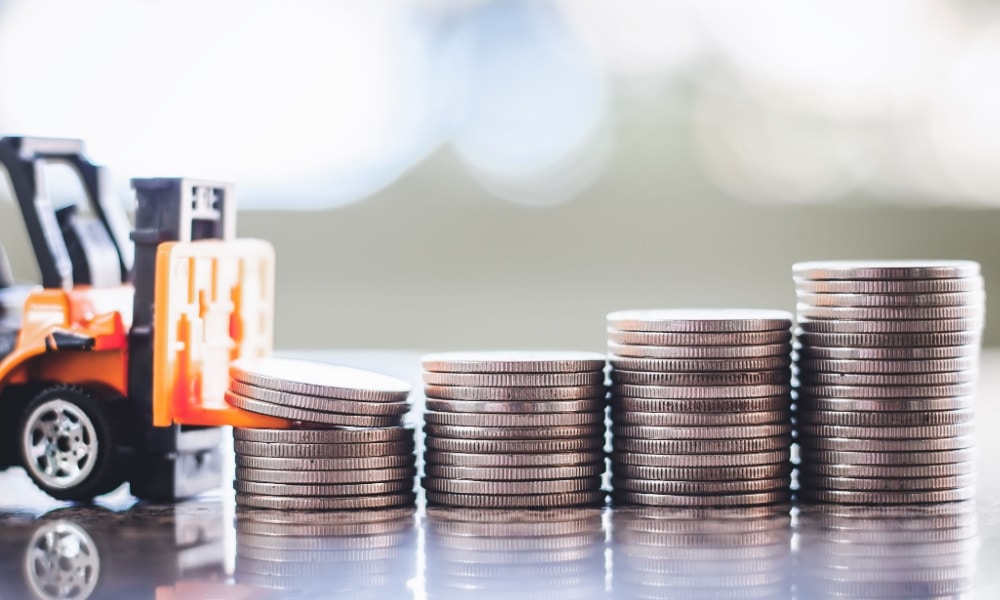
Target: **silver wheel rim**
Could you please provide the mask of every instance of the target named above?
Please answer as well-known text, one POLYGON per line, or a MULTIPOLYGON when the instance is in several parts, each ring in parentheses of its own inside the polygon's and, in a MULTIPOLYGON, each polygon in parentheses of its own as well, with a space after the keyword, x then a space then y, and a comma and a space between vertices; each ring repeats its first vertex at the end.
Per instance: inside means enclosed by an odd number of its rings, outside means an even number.
POLYGON ((66 489, 81 484, 94 469, 98 452, 98 443, 96 430, 91 420, 79 406, 68 401, 56 398, 48 401, 35 408, 27 419, 23 433, 23 445, 26 467, 35 478, 52 488, 66 489))
POLYGON ((34 534, 25 554, 24 567, 27 582, 35 596, 40 599, 85 599, 91 596, 97 585, 100 574, 100 558, 95 544, 83 529, 70 522, 59 521, 41 526, 34 534))

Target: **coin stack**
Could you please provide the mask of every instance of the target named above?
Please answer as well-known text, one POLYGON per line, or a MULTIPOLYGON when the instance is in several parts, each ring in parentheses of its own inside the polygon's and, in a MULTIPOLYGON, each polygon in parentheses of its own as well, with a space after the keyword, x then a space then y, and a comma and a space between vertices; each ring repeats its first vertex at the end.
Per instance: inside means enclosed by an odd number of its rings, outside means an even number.
POLYGON ((789 503, 741 508, 689 509, 653 507, 616 507, 611 517, 612 537, 612 597, 618 599, 647 598, 694 598, 703 599, 762 598, 775 599, 792 597, 792 529, 789 503))
POLYGON ((406 382, 368 371, 329 364, 283 359, 237 360, 230 369, 230 387, 225 401, 241 409, 292 420, 294 429, 233 428, 236 457, 236 502, 238 506, 268 509, 312 510, 368 509, 411 505, 415 499, 413 487, 416 474, 414 430, 400 426, 402 417, 408 409, 407 398, 410 387, 406 382))
POLYGON ((796 587, 801 598, 964 598, 974 594, 977 556, 976 515, 973 501, 920 506, 853 506, 826 504, 803 507, 798 518, 799 543, 796 555, 796 587))
POLYGON ((436 354, 423 357, 426 404, 425 418, 425 475, 423 483, 428 503, 473 508, 536 508, 603 504, 605 497, 600 480, 605 469, 604 453, 605 413, 604 358, 601 354, 574 352, 481 352, 436 354))
POLYGON ((283 592, 280 598, 319 598, 342 597, 379 599, 413 597, 407 583, 417 572, 417 534, 414 521, 415 507, 374 510, 324 512, 280 511, 238 509, 236 516, 236 581, 241 584, 283 592))
POLYGON ((973 399, 984 316, 984 287, 978 263, 967 261, 802 262, 793 267, 798 297, 797 367, 797 440, 800 447, 799 496, 803 501, 860 504, 899 504, 965 500, 973 497, 973 399))
POLYGON ((605 583, 605 538, 601 508, 564 508, 533 510, 462 509, 428 506, 425 532, 426 576, 426 597, 431 600, 474 597, 485 600, 543 598, 547 600, 603 598, 605 583))
POLYGON ((788 501, 790 483, 791 411, 790 362, 791 314, 779 310, 644 310, 615 312, 607 316, 612 385, 611 394, 613 499, 615 503, 660 506, 723 507, 759 505, 788 501))

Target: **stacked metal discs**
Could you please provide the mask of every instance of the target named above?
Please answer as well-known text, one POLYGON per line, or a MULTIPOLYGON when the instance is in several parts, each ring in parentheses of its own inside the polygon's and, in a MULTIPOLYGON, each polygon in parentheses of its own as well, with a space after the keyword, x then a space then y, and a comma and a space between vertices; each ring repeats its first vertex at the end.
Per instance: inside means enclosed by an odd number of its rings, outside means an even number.
POLYGON ((374 510, 326 512, 277 511, 240 509, 236 515, 236 579, 238 583, 266 589, 284 591, 280 598, 318 598, 341 597, 380 599, 413 597, 407 583, 415 575, 417 564, 417 536, 414 519, 415 507, 374 510))
POLYGON ((689 509, 646 507, 617 507, 611 516, 612 536, 612 597, 617 599, 650 598, 732 599, 737 598, 792 598, 792 561, 790 504, 773 505, 726 509, 689 509))
POLYGON ((669 506, 746 506, 788 501, 790 480, 791 412, 790 362, 791 314, 779 311, 759 310, 639 310, 608 314, 611 373, 612 467, 615 503, 669 506))
POLYGON ((293 420, 296 429, 234 428, 236 460, 236 502, 239 506, 270 509, 327 510, 397 507, 414 503, 413 487, 416 474, 414 430, 402 427, 401 420, 408 408, 407 399, 410 387, 406 382, 360 369, 303 361, 274 359, 235 362, 230 370, 231 380, 225 401, 244 410, 293 420))
POLYGON ((973 398, 984 317, 984 291, 978 263, 964 261, 801 262, 793 267, 798 295, 797 376, 799 381, 796 420, 800 448, 799 497, 805 501, 863 504, 898 504, 964 500, 973 497, 973 398))
POLYGON ((975 507, 972 501, 922 506, 891 506, 875 507, 832 505, 805 506, 798 518, 799 546, 796 556, 796 585, 799 598, 964 598, 974 594, 978 543, 975 507))
POLYGON ((571 508, 536 510, 486 510, 427 507, 425 546, 426 562, 426 597, 430 600, 473 597, 498 600, 505 599, 544 598, 548 600, 596 598, 604 598, 605 576, 605 538, 601 508, 571 508))
POLYGON ((483 352, 434 354, 423 358, 426 403, 425 420, 425 476, 422 483, 429 503, 472 508, 534 508, 602 504, 606 495, 601 490, 601 477, 605 469, 604 455, 605 413, 604 358, 601 354, 573 352, 483 352))

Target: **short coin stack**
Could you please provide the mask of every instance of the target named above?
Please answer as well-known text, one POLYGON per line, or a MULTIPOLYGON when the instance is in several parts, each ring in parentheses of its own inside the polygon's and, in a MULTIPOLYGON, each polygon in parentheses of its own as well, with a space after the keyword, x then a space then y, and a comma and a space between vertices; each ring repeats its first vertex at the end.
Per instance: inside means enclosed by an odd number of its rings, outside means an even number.
POLYGON ((233 428, 237 463, 235 487, 237 506, 269 509, 324 510, 381 508, 411 505, 415 500, 413 487, 416 474, 414 430, 402 427, 401 420, 408 408, 407 397, 410 387, 406 382, 365 370, 305 361, 279 359, 237 360, 230 369, 231 380, 226 402, 249 411, 293 420, 294 429, 233 428))
POLYGON ((425 475, 423 483, 428 503, 473 508, 534 508, 603 504, 605 497, 600 480, 605 469, 604 452, 606 389, 604 385, 604 358, 601 354, 574 352, 479 352, 434 354, 423 357, 426 403, 425 420, 425 475))
POLYGON ((607 316, 612 386, 611 393, 613 499, 615 503, 660 506, 722 507, 770 504, 788 501, 790 484, 791 410, 790 364, 791 314, 778 310, 644 310, 615 312, 607 316))
POLYGON ((973 497, 973 399, 984 316, 984 288, 977 263, 968 261, 864 261, 798 263, 793 268, 798 296, 797 377, 799 381, 796 420, 800 449, 799 496, 803 501, 860 504, 901 504, 964 500, 973 497))

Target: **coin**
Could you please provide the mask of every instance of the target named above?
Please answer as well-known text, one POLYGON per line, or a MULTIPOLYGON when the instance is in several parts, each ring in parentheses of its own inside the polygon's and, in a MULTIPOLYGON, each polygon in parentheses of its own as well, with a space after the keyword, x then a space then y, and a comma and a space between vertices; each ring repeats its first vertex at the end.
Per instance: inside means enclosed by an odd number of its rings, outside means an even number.
POLYGON ((278 510, 355 510, 391 507, 413 504, 416 498, 416 494, 412 492, 396 494, 384 494, 369 496, 324 497, 301 497, 261 495, 237 493, 235 497, 237 506, 273 509, 278 510))
POLYGON ((798 410, 796 417, 799 423, 808 424, 841 426, 850 427, 882 427, 935 426, 971 423, 975 414, 970 408, 963 410, 941 411, 876 412, 868 411, 820 411, 798 410))
POLYGON ((800 383, 808 385, 884 386, 924 386, 951 385, 970 382, 974 382, 978 377, 978 370, 974 369, 969 370, 933 373, 883 374, 831 373, 804 371, 799 373, 797 377, 800 383))
POLYGON ((456 352, 429 354, 424 356, 422 360, 424 370, 435 372, 472 373, 571 373, 604 370, 605 358, 602 354, 587 352, 558 351, 486 351, 484 352, 456 352))
POLYGON ((329 470, 325 471, 307 470, 296 471, 256 469, 240 467, 236 469, 236 477, 240 480, 268 483, 324 484, 359 483, 381 482, 415 478, 416 474, 415 466, 381 469, 329 470))
POLYGON ((512 496, 502 495, 486 495, 447 493, 428 490, 426 495, 429 503, 452 506, 478 508, 537 508, 583 506, 599 505, 605 502, 605 493, 600 491, 593 491, 547 494, 521 495, 512 496))
POLYGON ((967 487, 958 489, 931 491, 903 492, 828 490, 799 490, 797 494, 799 498, 811 502, 829 502, 849 504, 934 504, 944 502, 952 502, 974 498, 974 488, 967 487))
POLYGON ((262 509, 238 508, 235 515, 240 522, 249 520, 277 524, 342 525, 368 524, 386 522, 397 522, 402 525, 412 528, 416 509, 412 507, 404 507, 361 511, 353 513, 341 513, 335 512, 313 513, 278 511, 262 509))
POLYGON ((766 411, 737 413, 738 412, 720 413, 711 412, 693 413, 656 412, 612 411, 611 416, 614 423, 621 425, 644 425, 662 427, 684 427, 717 425, 728 426, 756 425, 789 422, 791 417, 791 410, 766 411))
POLYGON ((557 401, 583 399, 603 398, 607 392, 602 381, 599 385, 556 387, 480 387, 458 386, 437 386, 429 385, 425 386, 425 395, 430 399, 473 401, 557 401))
POLYGON ((600 462, 578 465, 550 467, 517 467, 513 468, 505 467, 465 467, 461 466, 429 464, 425 465, 425 474, 430 477, 452 479, 462 479, 484 481, 519 481, 542 480, 575 479, 601 475, 606 468, 602 457, 600 462))
POLYGON ((588 386, 602 385, 605 378, 603 371, 595 371, 576 373, 443 373, 424 371, 423 380, 425 384, 437 386, 522 387, 529 387, 533 386, 544 387, 588 386))
POLYGON ((434 522, 449 521, 484 524, 489 523, 504 525, 515 523, 542 523, 575 521, 602 522, 602 513, 600 508, 588 507, 576 507, 565 509, 557 508, 541 511, 526 509, 502 510, 481 510, 473 508, 466 509, 460 508, 427 507, 425 512, 429 520, 434 522))
POLYGON ((235 452, 240 455, 273 458, 334 458, 373 457, 413 453, 414 443, 411 439, 392 442, 360 444, 279 444, 255 442, 234 441, 235 452))
POLYGON ((933 294, 980 291, 984 288, 984 279, 980 276, 966 278, 914 280, 812 280, 795 277, 795 286, 798 291, 808 293, 853 294, 933 294))
POLYGON ((804 347, 824 347, 901 348, 959 346, 978 345, 981 339, 981 333, 974 331, 961 331, 941 333, 813 333, 806 331, 798 331, 795 336, 804 347))
POLYGON ((642 371, 632 371, 613 369, 610 374, 611 380, 617 384, 651 385, 658 386, 720 386, 776 384, 787 383, 791 375, 789 370, 780 370, 749 372, 696 373, 665 373, 642 371))
POLYGON ((270 443, 286 443, 290 444, 303 443, 357 443, 387 442, 414 439, 414 430, 400 427, 355 429, 307 429, 303 430, 287 429, 261 429, 241 428, 237 427, 233 429, 234 440, 270 443))
POLYGON ((800 472, 799 477, 800 486, 804 489, 814 489, 880 491, 926 491, 955 489, 973 485, 975 478, 973 474, 927 478, 887 478, 883 479, 869 478, 821 476, 808 473, 800 472))
POLYGON ((257 469, 291 471, 322 471, 371 470, 388 469, 414 465, 416 458, 413 453, 379 456, 363 456, 339 458, 280 458, 252 456, 236 453, 236 466, 257 469))
POLYGON ((895 467, 903 466, 936 465, 966 462, 974 459, 976 452, 970 447, 965 449, 945 450, 932 450, 922 451, 917 455, 911 454, 905 450, 896 452, 886 451, 838 451, 814 450, 807 448, 800 448, 800 455, 803 463, 813 464, 820 463, 838 465, 890 466, 895 467))
POLYGON ((829 450, 852 452, 892 453, 897 452, 935 452, 945 450, 956 450, 974 447, 974 440, 972 436, 950 437, 926 439, 862 439, 801 436, 797 441, 802 449, 829 450))
POLYGON ((817 307, 809 305, 800 304, 796 306, 799 319, 824 320, 847 320, 870 321, 913 320, 982 319, 985 313, 985 307, 981 305, 975 306, 915 307, 831 307, 823 306, 817 307))
POLYGON ((754 480, 783 477, 791 474, 792 466, 788 461, 784 462, 753 466, 737 467, 657 467, 637 465, 618 464, 614 465, 613 470, 615 477, 634 479, 642 479, 664 481, 735 481, 754 480))
POLYGON ((409 393, 411 387, 404 381, 374 372, 343 366, 310 361, 275 358, 239 359, 230 364, 230 375, 233 379, 252 385, 289 393, 349 400, 369 401, 404 402, 409 393))
POLYGON ((734 412, 752 412, 782 410, 788 410, 792 402, 788 395, 777 396, 756 398, 716 399, 671 399, 637 398, 622 396, 615 396, 611 398, 612 411, 619 413, 629 412, 654 413, 697 413, 710 414, 734 412))
POLYGON ((591 398, 576 400, 544 401, 476 401, 444 400, 428 398, 426 402, 427 411, 454 413, 524 414, 572 413, 603 412, 606 402, 603 396, 599 398, 591 398))
POLYGON ((881 294, 858 294, 812 293, 797 291, 798 302, 814 307, 893 308, 940 307, 982 305, 985 299, 985 294, 981 291, 953 293, 881 294))
POLYGON ((824 320, 808 319, 800 317, 798 321, 798 326, 803 332, 814 333, 836 333, 849 334, 872 333, 940 333, 974 331, 982 330, 983 318, 949 319, 906 320, 824 320))
POLYGON ((483 481, 426 477, 421 480, 424 490, 460 494, 518 495, 568 493, 600 489, 601 484, 600 477, 590 477, 574 479, 526 481, 483 481))
POLYGON ((770 397, 785 395, 791 392, 791 385, 771 384, 751 386, 650 386, 626 384, 615 384, 610 388, 613 395, 637 398, 672 399, 716 399, 770 397))
POLYGON ((957 346, 905 347, 878 347, 874 348, 856 347, 823 347, 806 345, 796 348, 796 353, 802 357, 825 359, 850 360, 864 359, 887 360, 915 360, 957 358, 977 356, 980 351, 978 345, 969 344, 957 346))
POLYGON ((678 427, 670 426, 662 427, 638 425, 625 425, 614 423, 611 429, 613 434, 619 437, 658 440, 706 440, 725 439, 729 440, 763 438, 769 438, 777 436, 790 435, 792 430, 791 423, 756 425, 693 427, 678 427))
POLYGON ((673 481, 667 480, 633 479, 615 476, 612 480, 612 485, 615 490, 631 491, 644 493, 665 494, 694 495, 744 493, 753 493, 788 488, 790 481, 789 476, 767 479, 718 481, 673 481))
POLYGON ((226 391, 225 396, 225 401, 232 406, 251 412, 292 420, 297 420, 309 423, 322 423, 330 425, 365 427, 392 427, 401 425, 401 416, 378 416, 332 413, 294 408, 248 398, 226 391))
POLYGON ((424 456, 426 465, 451 465, 469 467, 512 468, 532 467, 539 468, 560 466, 583 465, 603 461, 605 455, 603 450, 577 452, 554 452, 539 454, 477 454, 454 452, 444 452, 432 450, 427 450, 424 456))
MULTIPOLYGON (((439 520, 429 519, 427 523, 429 531, 437 535, 448 537, 494 538, 507 539, 515 543, 527 538, 540 538, 564 536, 578 536, 582 534, 602 534, 602 520, 578 520, 543 522, 536 521, 503 523, 491 522, 467 522, 452 520, 439 520)), ((511 570, 498 572, 497 575, 512 575, 511 570)), ((592 565, 588 564, 584 568, 591 569, 592 565)))
POLYGON ((783 311, 748 309, 655 309, 651 310, 635 310, 612 312, 606 316, 610 327, 624 331, 671 332, 685 333, 726 333, 752 331, 768 331, 788 329, 791 325, 792 315, 783 311))
POLYGON ((621 357, 613 354, 609 356, 609 363, 616 369, 634 371, 671 372, 685 373, 762 371, 787 369, 791 364, 791 357, 782 355, 769 357, 736 359, 671 359, 637 358, 621 357))
POLYGON ((764 465, 786 462, 791 458, 790 448, 786 447, 781 450, 750 452, 739 454, 654 454, 615 450, 611 455, 613 468, 623 465, 693 469, 716 468, 731 468, 764 465))
POLYGON ((783 329, 772 331, 722 333, 689 333, 667 332, 623 331, 608 327, 607 331, 609 341, 621 344, 650 345, 657 346, 744 346, 788 343, 791 338, 791 331, 783 329))
POLYGON ((971 396, 975 391, 975 385, 970 382, 961 384, 929 386, 857 386, 835 385, 803 385, 799 387, 799 397, 853 398, 864 399, 921 398, 941 398, 957 396, 971 396))
POLYGON ((888 374, 911 373, 929 373, 955 371, 960 371, 975 368, 979 362, 975 356, 968 358, 907 360, 873 360, 869 359, 855 360, 838 360, 803 358, 799 360, 798 365, 803 371, 815 371, 839 373, 881 373, 888 374))
POLYGON ((935 478, 972 474, 974 470, 974 463, 968 461, 952 463, 931 465, 885 465, 830 464, 809 462, 807 467, 809 474, 832 477, 869 478, 884 479, 935 478))
POLYGON ((963 260, 860 260, 858 261, 823 261, 801 262, 793 265, 793 275, 799 279, 820 280, 913 280, 936 279, 954 279, 979 276, 980 272, 979 264, 973 261, 963 260))
POLYGON ((608 342, 608 351, 616 356, 625 357, 669 359, 715 359, 738 358, 753 358, 784 355, 791 352, 791 343, 784 343, 764 345, 729 346, 666 346, 621 344, 613 342, 608 342))
POLYGON ((459 413, 424 411, 424 422, 428 424, 441 425, 450 425, 472 427, 547 427, 604 424, 604 410, 597 412, 570 413, 526 414, 459 413))
POLYGON ((969 396, 960 397, 926 398, 864 399, 831 398, 815 397, 801 397, 796 402, 799 409, 805 411, 865 411, 900 412, 945 411, 971 409, 973 405, 973 397, 969 396))
POLYGON ((234 394, 255 400, 299 409, 346 414, 375 415, 401 415, 409 411, 409 405, 405 402, 366 402, 354 400, 333 399, 282 392, 245 384, 235 380, 230 380, 229 391, 234 394))
POLYGON ((599 437, 603 440, 605 429, 602 414, 601 424, 544 427, 540 426, 510 427, 471 427, 428 424, 424 426, 424 432, 429 436, 440 438, 450 438, 480 440, 538 440, 564 438, 599 437))
POLYGON ((328 485, 270 483, 236 480, 233 485, 235 490, 240 493, 276 496, 359 496, 405 492, 412 489, 414 483, 410 480, 405 480, 365 483, 328 485))
POLYGON ((638 504, 652 506, 689 506, 712 507, 732 507, 771 504, 788 501, 790 494, 787 490, 740 494, 714 495, 694 495, 656 494, 633 492, 622 490, 617 490, 612 493, 612 500, 614 504, 638 504))
POLYGON ((526 440, 494 440, 460 439, 433 437, 429 437, 425 439, 425 448, 449 452, 484 454, 509 454, 574 452, 603 449, 604 444, 603 437, 592 437, 560 439, 526 440))
POLYGON ((730 454, 762 452, 787 448, 792 442, 790 435, 771 437, 762 437, 746 439, 641 439, 621 437, 616 437, 611 441, 616 452, 634 452, 642 454, 707 454, 711 453, 730 454))

